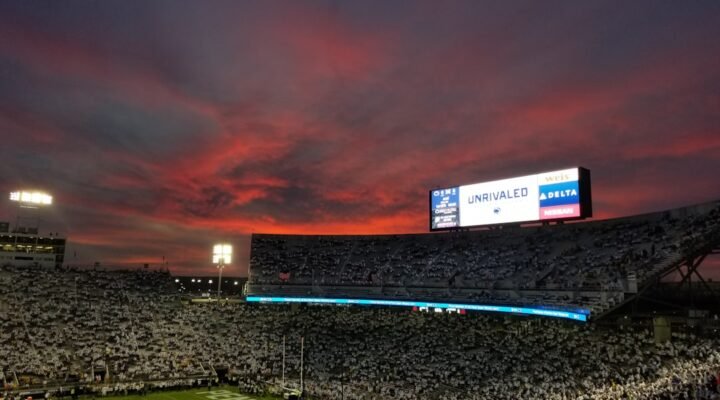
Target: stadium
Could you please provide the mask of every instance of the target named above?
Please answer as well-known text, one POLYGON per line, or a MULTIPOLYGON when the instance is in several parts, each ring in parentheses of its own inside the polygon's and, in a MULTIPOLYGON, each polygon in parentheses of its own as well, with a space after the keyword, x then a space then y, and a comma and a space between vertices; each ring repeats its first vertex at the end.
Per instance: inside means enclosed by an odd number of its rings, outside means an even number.
POLYGON ((217 295, 200 296, 185 287, 197 283, 159 270, 76 269, 62 264, 65 238, 43 239, 34 228, 15 227, 2 233, 4 260, 0 275, 1 371, 7 398, 122 395, 168 393, 171 398, 245 399, 260 396, 319 399, 499 399, 537 398, 634 399, 717 398, 720 375, 720 325, 716 284, 703 278, 697 268, 720 249, 720 201, 608 220, 582 221, 592 214, 588 170, 562 170, 566 182, 533 188, 543 174, 530 176, 532 199, 519 201, 510 196, 479 204, 450 198, 455 191, 473 200, 472 189, 499 190, 517 178, 430 192, 431 233, 399 235, 252 235, 249 277, 238 290, 238 282, 217 295), (561 206, 580 210, 566 218, 540 220, 543 194, 569 182, 578 195, 561 198, 561 206), (495 210, 501 206, 506 209, 531 207, 530 217, 513 214, 500 221, 495 210), (488 220, 467 218, 479 206, 487 208, 488 220), (53 252, 49 266, 34 259, 53 252), (452 194, 434 204, 431 197, 442 192, 452 194), (449 220, 457 226, 436 226, 449 220))
POLYGON ((686 400, 720 400, 720 0, 550 1, 154 0, 0 0, 0 400, 686 400))

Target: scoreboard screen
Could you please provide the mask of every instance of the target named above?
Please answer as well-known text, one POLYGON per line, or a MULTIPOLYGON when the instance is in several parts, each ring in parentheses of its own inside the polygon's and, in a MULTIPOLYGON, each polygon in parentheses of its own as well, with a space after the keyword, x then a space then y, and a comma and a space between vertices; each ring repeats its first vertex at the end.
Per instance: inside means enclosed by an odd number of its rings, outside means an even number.
POLYGON ((499 180, 453 187, 434 189, 429 192, 430 218, 430 227, 432 231, 500 224, 526 222, 569 220, 592 217, 592 209, 590 183, 590 171, 584 168, 577 167, 567 169, 499 180))

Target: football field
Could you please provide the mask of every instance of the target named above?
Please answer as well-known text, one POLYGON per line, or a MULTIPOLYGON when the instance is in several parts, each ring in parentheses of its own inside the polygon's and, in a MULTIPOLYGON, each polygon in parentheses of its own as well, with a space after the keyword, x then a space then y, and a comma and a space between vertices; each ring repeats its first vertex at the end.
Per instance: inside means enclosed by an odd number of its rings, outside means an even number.
POLYGON ((273 400, 280 399, 280 397, 264 397, 247 395, 239 392, 236 387, 228 386, 213 387, 211 391, 201 388, 196 388, 187 390, 177 391, 150 392, 146 395, 112 396, 111 400, 273 400))

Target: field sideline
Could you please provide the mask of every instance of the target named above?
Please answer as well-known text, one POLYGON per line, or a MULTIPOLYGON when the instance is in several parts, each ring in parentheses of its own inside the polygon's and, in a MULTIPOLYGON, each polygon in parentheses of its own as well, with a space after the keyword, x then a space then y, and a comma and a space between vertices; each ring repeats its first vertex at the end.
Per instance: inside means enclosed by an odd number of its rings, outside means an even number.
POLYGON ((108 396, 108 400, 273 400, 282 399, 279 397, 268 397, 254 396, 240 393, 236 387, 230 386, 222 386, 218 387, 213 387, 211 391, 201 388, 196 388, 187 390, 175 391, 169 391, 151 392, 146 395, 108 396))

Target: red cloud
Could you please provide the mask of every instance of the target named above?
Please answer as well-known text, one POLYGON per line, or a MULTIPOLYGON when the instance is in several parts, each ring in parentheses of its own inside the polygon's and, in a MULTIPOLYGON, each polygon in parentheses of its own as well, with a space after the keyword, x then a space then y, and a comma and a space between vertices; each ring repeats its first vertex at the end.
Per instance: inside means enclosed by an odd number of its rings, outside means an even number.
POLYGON ((392 39, 385 33, 378 31, 372 32, 357 30, 351 20, 343 18, 341 14, 333 13, 325 9, 305 7, 301 8, 292 8, 284 18, 278 18, 268 27, 279 49, 285 47, 303 72, 309 73, 312 79, 323 78, 327 79, 338 78, 357 80, 364 80, 386 65, 392 39))

